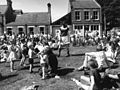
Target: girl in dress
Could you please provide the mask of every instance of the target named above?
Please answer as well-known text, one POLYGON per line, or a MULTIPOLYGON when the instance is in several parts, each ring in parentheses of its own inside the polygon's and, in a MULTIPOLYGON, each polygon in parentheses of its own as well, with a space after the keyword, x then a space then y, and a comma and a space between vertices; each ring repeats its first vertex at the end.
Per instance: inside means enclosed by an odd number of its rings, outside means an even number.
POLYGON ((9 53, 8 61, 10 61, 10 67, 12 73, 14 70, 14 62, 17 58, 16 49, 15 43, 12 43, 12 44, 9 50, 10 54, 9 53))
POLYGON ((46 75, 45 72, 46 67, 47 69, 47 62, 46 64, 47 58, 46 50, 45 49, 41 52, 40 57, 40 64, 42 71, 42 79, 45 79, 46 75))

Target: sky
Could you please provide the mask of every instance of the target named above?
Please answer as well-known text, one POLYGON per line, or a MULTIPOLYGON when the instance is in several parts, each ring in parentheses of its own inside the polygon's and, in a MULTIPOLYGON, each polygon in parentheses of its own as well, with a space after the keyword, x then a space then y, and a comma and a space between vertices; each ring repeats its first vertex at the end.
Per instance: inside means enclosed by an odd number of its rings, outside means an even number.
MULTIPOLYGON (((54 21, 67 14, 68 12, 68 0, 11 0, 12 2, 13 9, 20 9, 24 12, 47 12, 48 11, 47 4, 47 3, 51 3, 51 7, 52 19, 54 21)), ((6 5, 7 4, 6 0, 0 0, 0 5, 6 5)))

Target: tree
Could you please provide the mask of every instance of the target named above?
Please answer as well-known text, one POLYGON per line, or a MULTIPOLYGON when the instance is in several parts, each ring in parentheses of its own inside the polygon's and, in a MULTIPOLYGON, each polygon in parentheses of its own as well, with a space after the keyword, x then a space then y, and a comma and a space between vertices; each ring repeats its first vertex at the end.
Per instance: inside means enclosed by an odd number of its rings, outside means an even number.
POLYGON ((106 24, 107 30, 109 30, 113 28, 114 27, 116 27, 120 25, 119 19, 120 17, 120 0, 96 0, 101 6, 102 7, 102 11, 103 23, 103 28, 104 26, 104 14, 106 18, 106 24))

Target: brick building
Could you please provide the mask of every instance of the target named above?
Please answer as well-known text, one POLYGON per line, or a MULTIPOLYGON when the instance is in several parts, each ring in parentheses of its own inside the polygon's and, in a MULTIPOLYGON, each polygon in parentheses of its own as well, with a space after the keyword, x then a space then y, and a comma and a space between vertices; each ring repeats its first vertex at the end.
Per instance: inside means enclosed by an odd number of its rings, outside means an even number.
POLYGON ((66 22, 70 27, 71 32, 75 31, 76 29, 79 30, 79 31, 82 35, 83 37, 86 31, 90 31, 97 30, 100 34, 99 33, 100 37, 102 33, 101 27, 102 27, 101 25, 102 21, 101 8, 99 4, 94 0, 69 0, 68 14, 64 16, 60 19, 54 22, 53 23, 53 32, 55 33, 58 28, 59 25, 60 27, 60 22, 66 22))
POLYGON ((0 5, 0 13, 1 11, 0 15, 1 19, 0 17, 0 34, 3 34, 5 32, 8 34, 16 33, 14 34, 22 33, 26 33, 24 34, 33 33, 37 34, 39 33, 46 34, 51 33, 50 25, 51 23, 51 4, 49 3, 47 4, 48 8, 48 12, 33 12, 23 13, 22 10, 14 10, 12 7, 12 2, 11 0, 7 0, 7 5, 0 5))

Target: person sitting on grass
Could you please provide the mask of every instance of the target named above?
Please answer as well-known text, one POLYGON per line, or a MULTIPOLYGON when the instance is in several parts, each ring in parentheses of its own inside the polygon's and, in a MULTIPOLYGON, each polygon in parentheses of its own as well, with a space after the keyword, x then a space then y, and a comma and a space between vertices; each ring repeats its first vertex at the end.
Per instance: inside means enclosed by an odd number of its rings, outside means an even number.
POLYGON ((90 70, 90 74, 89 77, 83 76, 81 76, 81 79, 83 79, 89 84, 84 84, 80 82, 78 82, 80 81, 74 78, 71 78, 72 80, 73 81, 80 87, 84 89, 85 90, 102 90, 103 89, 102 84, 102 83, 101 79, 102 81, 101 76, 98 69, 97 70, 98 66, 97 62, 93 59, 92 59, 88 61, 88 66, 90 70))
MULTIPOLYGON (((82 78, 85 82, 86 80, 86 84, 81 83, 80 81, 74 78, 71 78, 71 80, 75 82, 79 87, 85 90, 110 90, 114 88, 116 90, 115 88, 117 88, 116 84, 113 80, 112 82, 108 77, 107 78, 105 73, 101 73, 99 69, 98 70, 98 65, 96 61, 97 60, 91 59, 88 61, 88 67, 90 70, 90 72, 89 77, 85 76, 81 76, 81 80, 82 78)), ((115 77, 117 80, 120 75, 118 74, 119 75, 115 75, 114 79, 115 77)), ((109 74, 109 77, 114 78, 112 77, 114 76, 109 74)))
POLYGON ((83 63, 83 65, 76 69, 79 70, 84 70, 85 67, 86 69, 88 61, 92 58, 96 58, 94 59, 96 60, 98 64, 98 68, 101 69, 103 69, 103 67, 107 68, 111 67, 110 68, 114 66, 117 66, 117 62, 115 58, 114 51, 114 47, 113 49, 114 46, 112 42, 109 42, 108 46, 107 47, 108 50, 106 51, 101 48, 103 47, 98 47, 97 50, 97 52, 91 52, 85 53, 85 59, 83 63))

